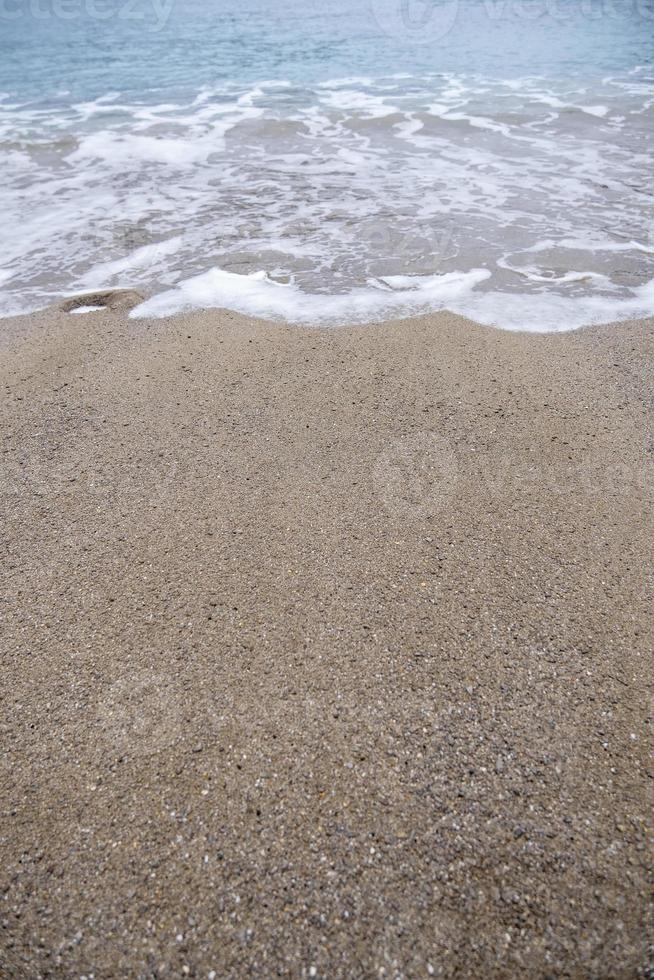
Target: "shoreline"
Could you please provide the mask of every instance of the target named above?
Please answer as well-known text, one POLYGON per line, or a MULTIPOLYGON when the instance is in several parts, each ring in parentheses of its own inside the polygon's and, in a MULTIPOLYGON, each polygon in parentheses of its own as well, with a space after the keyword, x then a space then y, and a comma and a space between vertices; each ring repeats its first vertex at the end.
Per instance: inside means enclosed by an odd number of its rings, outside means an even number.
POLYGON ((19 327, 25 333, 32 331, 36 321, 58 319, 64 314, 75 317, 81 316, 85 322, 99 314, 123 313, 133 323, 174 323, 188 318, 211 317, 222 319, 236 318, 264 327, 316 331, 380 329, 389 326, 399 329, 426 321, 457 321, 474 329, 528 337, 543 337, 612 329, 622 329, 654 321, 654 313, 553 328, 519 328, 481 321, 448 308, 386 315, 365 320, 341 318, 291 319, 281 315, 257 315, 231 307, 214 306, 194 307, 166 314, 134 314, 139 307, 145 306, 160 295, 141 292, 138 287, 122 286, 65 294, 47 306, 39 309, 0 317, 0 325, 10 329, 0 331, 0 345, 7 333, 19 327))
POLYGON ((2 578, 3 832, 0 842, 0 893, 5 895, 0 972, 13 979, 29 975, 268 976, 646 976, 654 966, 648 945, 651 789, 652 614, 654 318, 554 333, 510 332, 442 312, 374 325, 300 328, 217 309, 155 320, 127 318, 131 297, 119 308, 76 317, 56 308, 1 323, 3 549, 2 578))
POLYGON ((346 293, 304 293, 292 284, 273 281, 265 273, 238 274, 215 268, 160 292, 143 291, 141 286, 109 286, 61 295, 44 308, 0 317, 0 324, 63 311, 74 313, 86 304, 88 316, 102 308, 126 310, 136 320, 164 320, 201 314, 232 314, 265 323, 316 329, 371 327, 385 323, 409 322, 427 317, 453 316, 477 326, 513 333, 546 334, 640 322, 654 318, 654 278, 631 287, 632 296, 613 300, 612 307, 607 298, 601 315, 597 310, 598 298, 590 294, 573 297, 557 295, 504 292, 474 292, 462 300, 459 294, 465 279, 483 273, 482 268, 465 273, 404 276, 392 286, 383 277, 377 282, 385 288, 358 287, 346 293), (224 306, 214 303, 214 295, 232 299, 224 306), (426 297, 438 295, 439 303, 430 309, 426 297))

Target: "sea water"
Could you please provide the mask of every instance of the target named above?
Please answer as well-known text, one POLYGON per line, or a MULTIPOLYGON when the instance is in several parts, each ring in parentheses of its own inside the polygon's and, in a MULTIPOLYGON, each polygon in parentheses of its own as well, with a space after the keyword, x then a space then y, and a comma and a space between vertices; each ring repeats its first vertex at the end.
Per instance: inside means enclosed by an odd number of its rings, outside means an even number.
POLYGON ((40 309, 64 295, 133 286, 149 297, 134 315, 161 316, 192 308, 221 307, 303 323, 364 321, 446 308, 507 329, 553 330, 654 314, 654 0, 167 0, 0 0, 0 316, 40 309))

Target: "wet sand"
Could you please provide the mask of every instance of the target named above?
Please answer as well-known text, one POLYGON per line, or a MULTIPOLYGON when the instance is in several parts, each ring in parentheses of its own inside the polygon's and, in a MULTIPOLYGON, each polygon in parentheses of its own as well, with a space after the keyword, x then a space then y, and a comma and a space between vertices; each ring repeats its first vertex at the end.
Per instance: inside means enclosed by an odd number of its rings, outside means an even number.
POLYGON ((651 886, 652 710, 654 471, 654 322, 551 335, 508 334, 445 314, 368 327, 314 330, 272 325, 216 310, 162 321, 132 320, 119 308, 75 317, 60 310, 2 323, 0 353, 2 459, 0 965, 2 977, 421 977, 653 977, 651 886))

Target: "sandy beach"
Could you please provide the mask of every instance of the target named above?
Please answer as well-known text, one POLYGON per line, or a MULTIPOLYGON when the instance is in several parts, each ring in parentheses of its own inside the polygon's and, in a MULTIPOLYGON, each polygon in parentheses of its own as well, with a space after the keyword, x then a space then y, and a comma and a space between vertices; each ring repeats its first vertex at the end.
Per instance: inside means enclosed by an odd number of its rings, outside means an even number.
POLYGON ((445 313, 371 326, 313 329, 266 323, 218 310, 160 320, 130 319, 120 295, 114 308, 78 316, 59 310, 3 321, 0 342, 2 468, 0 974, 8 978, 457 977, 626 978, 654 976, 651 888, 652 712, 654 473, 654 321, 543 335, 502 332, 445 313))

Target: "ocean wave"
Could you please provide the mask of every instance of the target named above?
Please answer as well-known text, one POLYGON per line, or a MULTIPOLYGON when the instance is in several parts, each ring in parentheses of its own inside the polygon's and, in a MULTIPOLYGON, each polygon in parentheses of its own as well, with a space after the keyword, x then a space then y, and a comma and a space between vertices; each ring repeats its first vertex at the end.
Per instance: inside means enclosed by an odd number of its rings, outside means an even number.
MULTIPOLYGON (((293 283, 276 282, 264 271, 243 275, 212 269, 148 300, 133 309, 130 314, 133 318, 160 318, 200 309, 224 308, 263 318, 301 324, 367 323, 379 319, 398 318, 446 309, 484 324, 511 330, 538 332, 557 332, 574 329, 585 325, 606 323, 649 316, 654 312, 654 279, 636 288, 630 296, 588 294, 574 298, 553 294, 530 295, 478 290, 478 285, 489 282, 490 272, 484 269, 430 276, 388 276, 341 294, 314 294, 303 292, 293 283)), ((603 279, 590 273, 589 279, 603 279)))
POLYGON ((10 233, 4 244, 0 315, 45 305, 58 296, 87 288, 137 287, 157 296, 185 298, 187 281, 220 284, 222 306, 266 295, 261 308, 323 320, 341 316, 393 315, 458 302, 458 309, 501 326, 595 322, 631 311, 646 312, 652 270, 654 211, 645 175, 651 172, 653 115, 654 87, 646 70, 606 77, 592 86, 547 83, 541 78, 497 79, 441 73, 421 76, 345 77, 311 86, 274 78, 252 86, 208 85, 175 99, 159 90, 137 100, 117 91, 93 100, 45 105, 0 101, 0 154, 5 174, 0 200, 10 233), (404 290, 387 285, 400 277, 413 278, 404 290), (449 288, 465 282, 465 300, 449 288))

